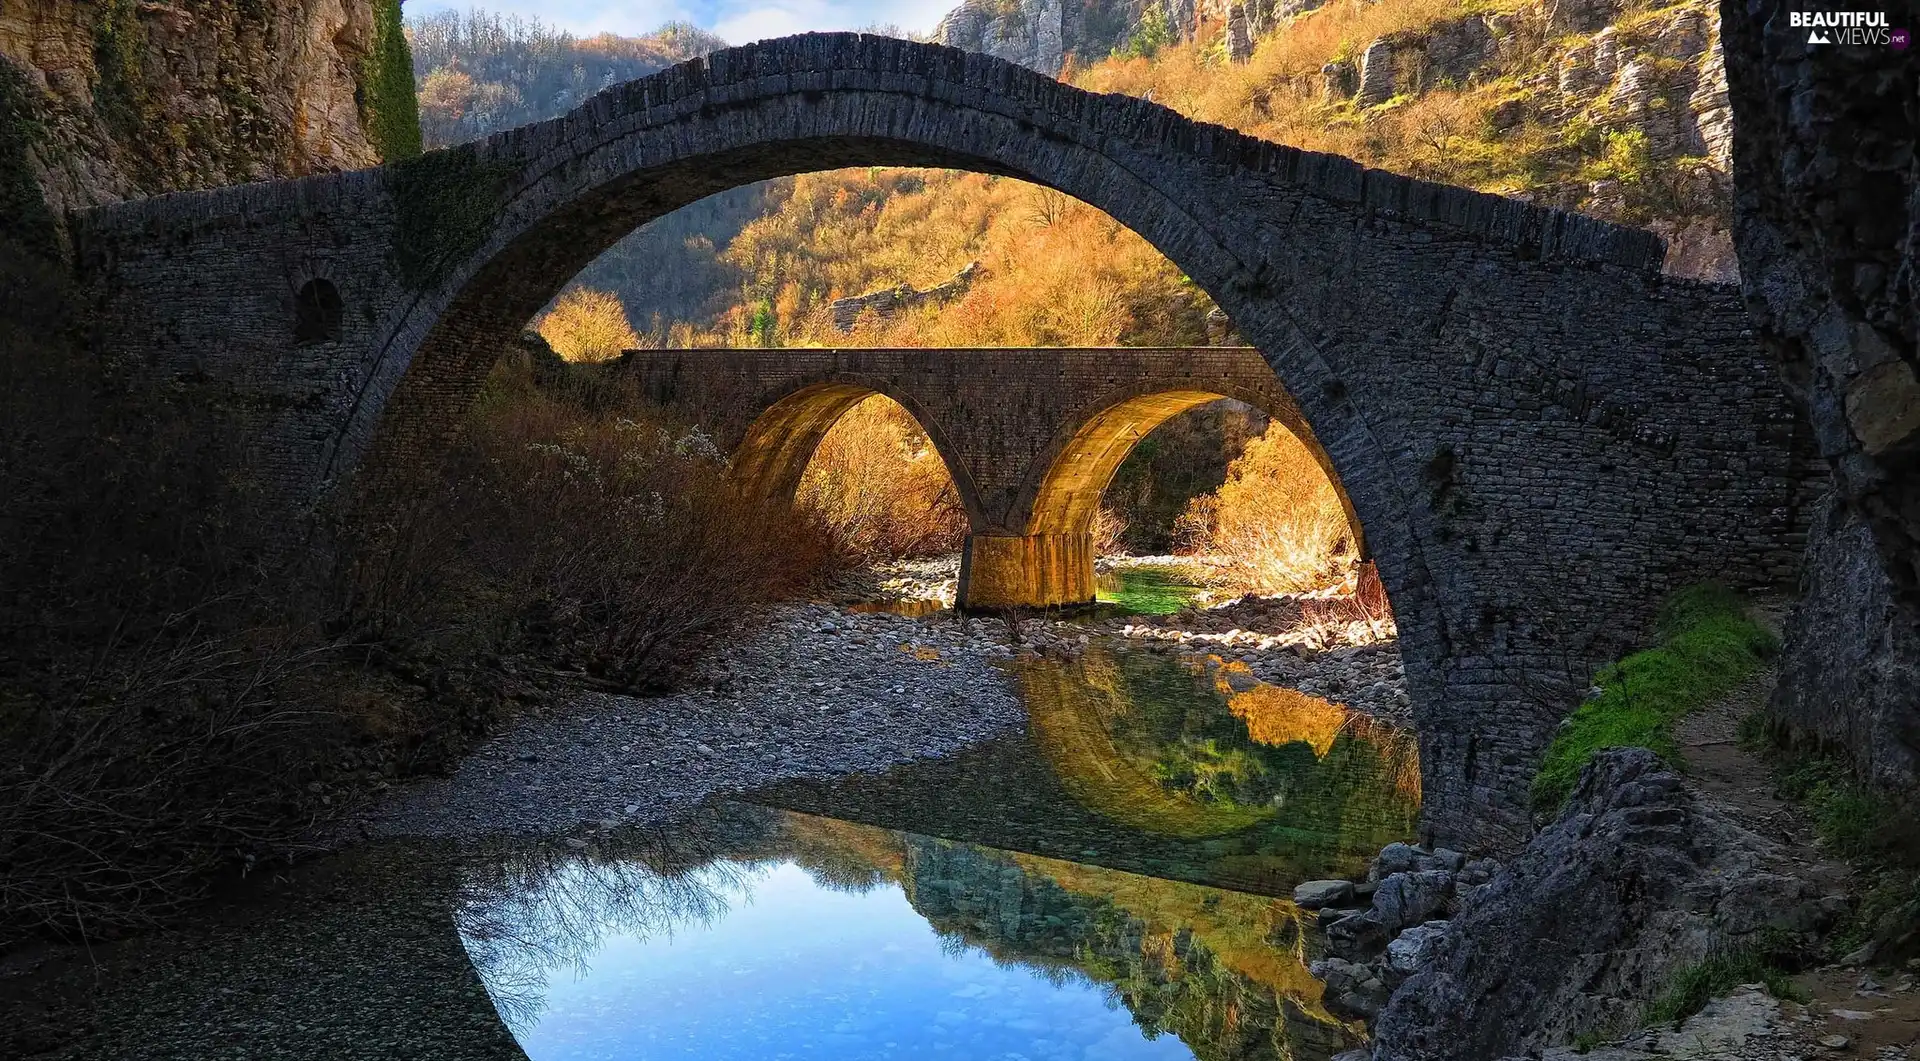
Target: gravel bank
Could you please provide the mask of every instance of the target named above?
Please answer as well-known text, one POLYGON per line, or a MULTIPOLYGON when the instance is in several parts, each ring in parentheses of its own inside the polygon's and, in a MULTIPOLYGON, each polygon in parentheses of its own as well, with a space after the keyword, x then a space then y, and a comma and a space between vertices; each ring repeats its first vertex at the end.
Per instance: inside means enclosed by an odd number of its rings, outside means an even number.
MULTIPOLYGON (((1113 650, 1170 653, 1240 689, 1262 680, 1299 689, 1398 724, 1411 721, 1396 644, 1367 640, 1386 631, 1323 624, 1302 626, 1300 602, 1269 597, 1167 616, 1003 620, 964 618, 947 609, 917 618, 818 603, 782 606, 706 664, 696 684, 671 696, 643 699, 591 693, 522 723, 473 752, 451 777, 409 786, 356 822, 367 835, 472 836, 496 833, 536 834, 653 820, 682 811, 715 794, 745 791, 780 780, 882 771, 899 762, 942 755, 1025 721, 1013 678, 1001 664, 1018 658, 1075 658, 1096 643, 1113 650)), ((938 561, 875 574, 876 581, 911 580, 939 570, 938 561)))
POLYGON ((547 834, 586 823, 623 824, 669 816, 717 793, 742 791, 783 779, 881 771, 898 762, 944 754, 1024 721, 1010 676, 992 664, 1013 655, 986 624, 944 620, 923 622, 883 613, 854 615, 827 605, 784 606, 706 667, 701 684, 670 696, 644 699, 590 693, 487 742, 464 760, 453 776, 411 786, 361 820, 369 835, 474 836, 491 833, 547 834))

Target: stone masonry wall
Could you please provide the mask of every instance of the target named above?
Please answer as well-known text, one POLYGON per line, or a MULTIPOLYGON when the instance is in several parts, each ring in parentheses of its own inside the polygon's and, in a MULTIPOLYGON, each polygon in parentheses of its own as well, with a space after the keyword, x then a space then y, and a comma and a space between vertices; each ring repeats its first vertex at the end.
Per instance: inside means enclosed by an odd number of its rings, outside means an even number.
POLYGON ((1527 831, 1523 794, 1554 725, 1577 701, 1589 667, 1642 638, 1662 594, 1709 576, 1745 585, 1787 582, 1797 573, 1800 428, 1731 288, 1661 277, 1662 243, 1648 234, 1484 194, 1373 172, 1347 160, 1258 141, 1137 99, 1092 95, 991 57, 879 37, 809 35, 729 50, 605 92, 568 116, 380 170, 176 196, 90 211, 76 222, 81 269, 124 375, 229 394, 234 415, 259 428, 259 482, 297 508, 324 496, 357 467, 370 479, 430 469, 500 349, 578 268, 638 224, 724 188, 783 174, 858 165, 938 165, 1033 179, 1094 205, 1144 236, 1207 291, 1270 366, 1340 473, 1396 609, 1421 740, 1428 826, 1460 844, 1510 845, 1527 831), (295 346, 300 292, 319 279, 339 291, 341 312, 326 339, 295 346))

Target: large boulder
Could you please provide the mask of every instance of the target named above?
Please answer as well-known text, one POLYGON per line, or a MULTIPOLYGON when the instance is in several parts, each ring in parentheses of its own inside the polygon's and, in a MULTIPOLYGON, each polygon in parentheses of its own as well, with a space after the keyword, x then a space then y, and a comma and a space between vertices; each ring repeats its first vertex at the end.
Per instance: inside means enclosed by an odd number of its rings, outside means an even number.
POLYGON ((1375 1025, 1375 1061, 1486 1061, 1563 1043, 1582 1032, 1628 1025, 1674 970, 1719 948, 1755 943, 1763 932, 1807 933, 1822 928, 1831 914, 1821 909, 1816 888, 1793 874, 1794 858, 1777 844, 1747 830, 1713 805, 1701 802, 1680 776, 1644 749, 1616 749, 1597 755, 1560 818, 1464 903, 1437 943, 1420 938, 1403 946, 1402 963, 1423 966, 1397 989, 1375 1025))

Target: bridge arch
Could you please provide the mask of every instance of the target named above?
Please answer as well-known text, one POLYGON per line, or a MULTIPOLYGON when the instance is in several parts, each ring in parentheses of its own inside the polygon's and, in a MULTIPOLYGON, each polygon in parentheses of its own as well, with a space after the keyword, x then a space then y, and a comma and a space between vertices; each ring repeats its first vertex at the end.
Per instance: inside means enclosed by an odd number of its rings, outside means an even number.
POLYGON ((885 397, 904 408, 920 427, 952 479, 971 526, 981 526, 983 518, 979 491, 967 466, 954 458, 954 447, 944 434, 939 418, 910 391, 874 376, 836 373, 827 378, 811 378, 767 396, 755 405, 765 407, 748 425, 730 457, 732 480, 749 497, 792 500, 808 465, 828 431, 858 404, 873 396, 885 397))
MULTIPOLYGON (((1136 98, 1092 94, 982 54, 864 35, 825 33, 734 48, 601 93, 567 116, 389 167, 106 205, 71 219, 77 276, 96 301, 100 345, 130 382, 206 388, 219 412, 258 432, 259 488, 288 512, 285 541, 301 542, 300 516, 354 472, 373 489, 388 469, 429 470, 501 349, 571 276, 633 227, 707 195, 764 178, 864 164, 948 167, 1019 177, 1081 199, 1136 231, 1207 292, 1270 366, 1337 472, 1397 614, 1433 833, 1463 843, 1513 841, 1529 828, 1524 799, 1539 756, 1594 665, 1644 637, 1667 590, 1703 577, 1774 586, 1796 578, 1806 438, 1733 288, 1662 278, 1663 244, 1651 234, 1484 194, 1368 170, 1349 160, 1255 140, 1136 98), (294 347, 285 280, 316 257, 327 260, 343 308, 337 340, 294 347)), ((979 483, 985 518, 1010 535, 1009 511, 979 483)))

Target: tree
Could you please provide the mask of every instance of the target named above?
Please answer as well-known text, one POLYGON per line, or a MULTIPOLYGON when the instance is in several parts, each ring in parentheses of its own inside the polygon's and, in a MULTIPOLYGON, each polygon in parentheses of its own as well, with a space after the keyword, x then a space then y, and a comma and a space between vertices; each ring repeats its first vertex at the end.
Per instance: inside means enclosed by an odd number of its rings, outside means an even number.
POLYGON ((640 342, 619 299, 610 293, 586 287, 575 287, 565 292, 548 312, 539 319, 535 329, 561 357, 570 361, 604 361, 618 356, 624 350, 638 347, 640 342))

